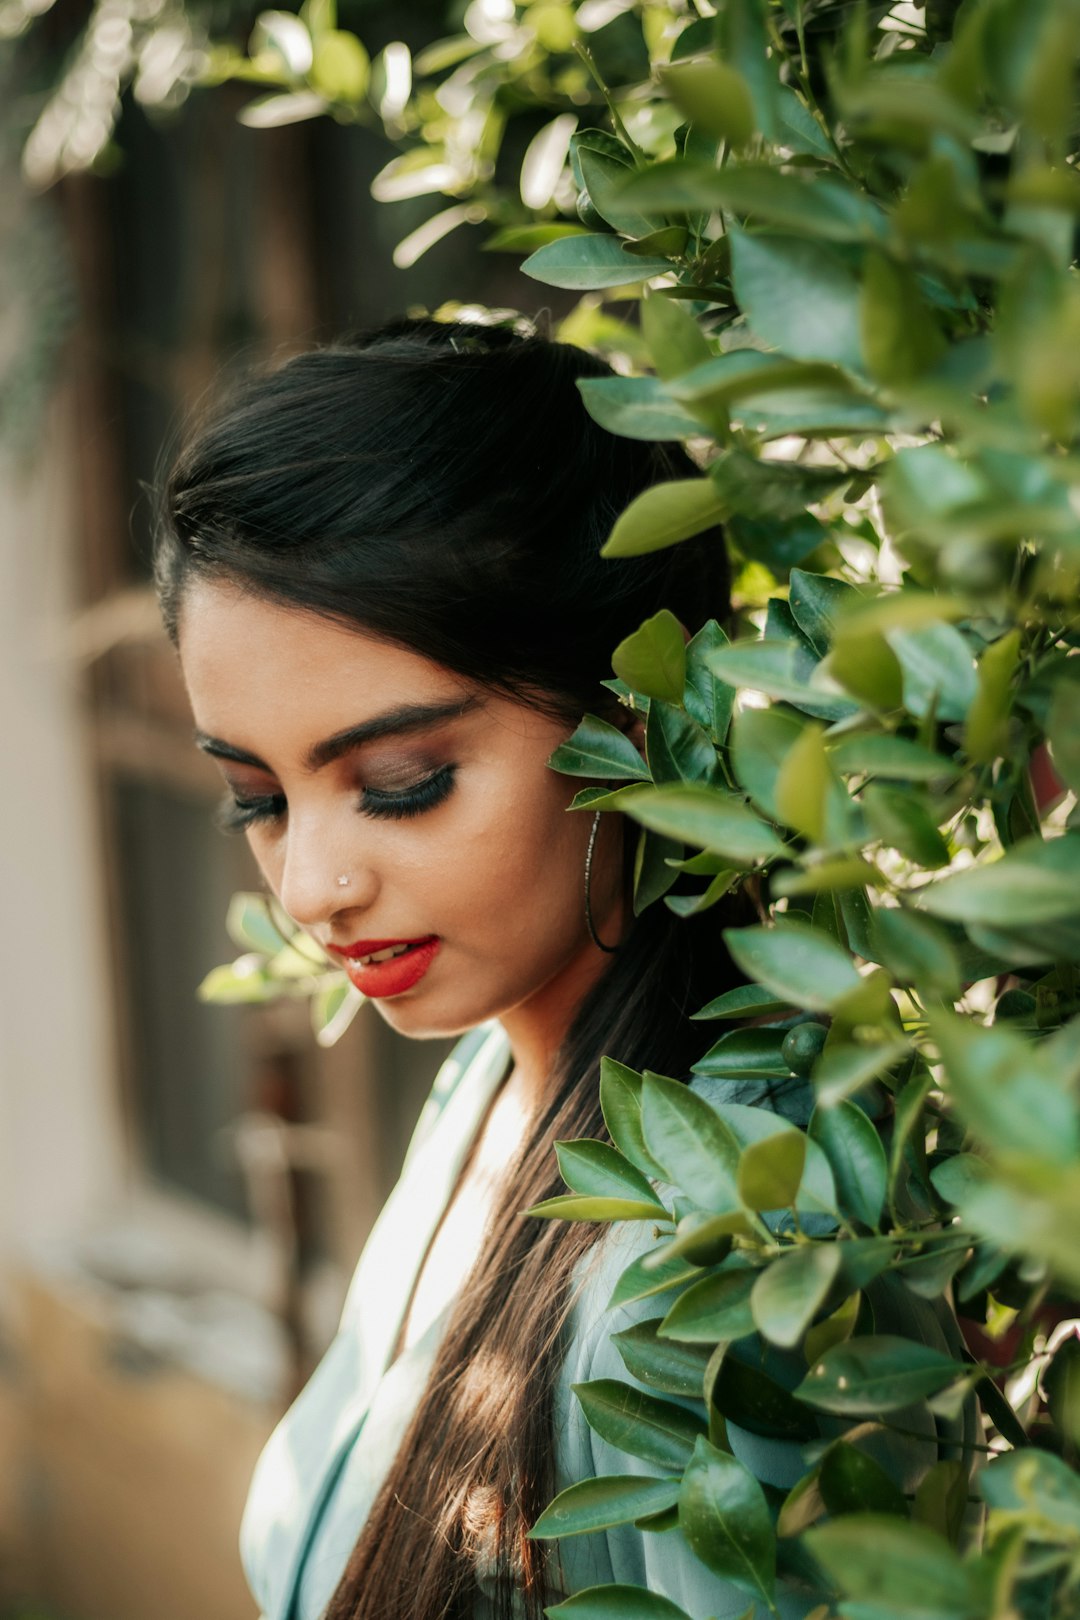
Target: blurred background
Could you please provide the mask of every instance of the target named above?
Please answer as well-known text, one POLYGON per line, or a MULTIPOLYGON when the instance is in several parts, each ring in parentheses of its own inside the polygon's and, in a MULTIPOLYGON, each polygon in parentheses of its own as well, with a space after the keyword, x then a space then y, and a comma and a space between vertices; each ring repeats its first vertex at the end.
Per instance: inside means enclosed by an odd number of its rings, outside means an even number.
MULTIPOLYGON (((365 1008, 336 1046, 318 1047, 305 1001, 225 1008, 195 999, 207 971, 238 954, 223 925, 231 894, 261 887, 245 843, 213 829, 218 773, 197 750, 175 658, 160 628, 150 582, 151 491, 162 452, 187 412, 229 370, 404 311, 457 301, 562 315, 575 301, 519 276, 516 257, 481 251, 478 231, 454 230, 414 262, 393 248, 433 214, 430 195, 375 202, 370 184, 393 154, 382 131, 321 118, 266 130, 236 121, 251 90, 236 84, 148 103, 122 88, 112 136, 93 126, 95 85, 111 95, 109 7, 97 7, 98 57, 77 57, 90 9, 83 0, 59 0, 49 11, 8 0, 0 8, 0 721, 3 739, 3 955, 0 964, 0 1616, 7 1620, 244 1620, 254 1614, 235 1548, 240 1512, 258 1450, 328 1344, 363 1238, 392 1183, 444 1046, 402 1042, 365 1008), (67 71, 67 112, 88 116, 91 170, 23 149, 67 71)), ((342 16, 374 51, 397 39, 416 49, 447 32, 447 7, 370 3, 342 16)), ((543 113, 523 122, 501 159, 512 171, 543 113)), ((243 40, 255 13, 235 6, 212 21, 243 40)), ((154 23, 169 48, 162 6, 125 9, 154 23)))

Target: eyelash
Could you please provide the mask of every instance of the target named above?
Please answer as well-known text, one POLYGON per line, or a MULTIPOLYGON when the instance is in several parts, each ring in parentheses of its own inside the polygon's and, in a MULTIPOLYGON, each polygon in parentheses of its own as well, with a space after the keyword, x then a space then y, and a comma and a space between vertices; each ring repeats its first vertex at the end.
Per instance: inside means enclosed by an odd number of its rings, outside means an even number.
MULTIPOLYGON (((383 793, 373 789, 363 790, 358 808, 360 812, 375 818, 399 820, 413 817, 435 808, 447 798, 453 787, 456 765, 445 765, 413 787, 397 793, 383 793)), ((283 813, 285 802, 283 795, 271 795, 250 799, 241 799, 229 792, 218 807, 213 819, 219 830, 229 833, 241 832, 259 822, 278 820, 283 813)))

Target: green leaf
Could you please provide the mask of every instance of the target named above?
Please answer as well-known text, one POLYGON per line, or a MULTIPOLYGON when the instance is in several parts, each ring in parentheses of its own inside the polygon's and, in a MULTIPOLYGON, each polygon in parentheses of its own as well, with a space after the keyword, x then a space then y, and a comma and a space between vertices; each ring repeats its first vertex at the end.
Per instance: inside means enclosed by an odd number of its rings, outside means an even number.
POLYGON ((951 1001, 959 997, 962 981, 959 961, 947 932, 930 919, 903 908, 877 908, 874 914, 874 925, 877 948, 876 957, 900 983, 943 995, 951 1001))
POLYGON ((737 1029, 726 1033, 693 1065, 693 1073, 705 1076, 727 1078, 786 1078, 791 1071, 783 1052, 786 1031, 766 1028, 737 1029))
POLYGON ((793 1394, 814 1408, 839 1415, 869 1416, 895 1411, 941 1391, 967 1373, 964 1365, 921 1342, 885 1334, 855 1339, 833 1346, 816 1362, 793 1394))
POLYGON ((370 77, 370 59, 361 41, 352 33, 342 30, 329 30, 315 39, 312 65, 308 75, 309 82, 316 91, 331 101, 356 103, 365 95, 370 77))
POLYGON ((721 1020, 771 1015, 785 1011, 790 1004, 778 999, 760 985, 754 984, 743 984, 725 992, 690 1017, 696 1020, 721 1020))
POLYGON ((911 713, 921 718, 933 708, 940 720, 963 720, 976 695, 977 683, 974 662, 967 642, 953 625, 943 622, 926 624, 913 629, 893 629, 887 632, 887 638, 900 663, 903 673, 904 704, 911 713))
POLYGON ((890 1514, 861 1514, 839 1518, 806 1532, 806 1544, 846 1596, 871 1606, 873 1615, 895 1612, 896 1593, 902 1593, 905 1614, 943 1620, 962 1620, 981 1611, 971 1574, 948 1543, 924 1526, 904 1522, 890 1514))
POLYGON ((1073 1097, 1061 1084, 1057 1065, 1031 1040, 1004 1024, 983 1028, 968 1018, 960 1018, 942 1008, 928 1012, 929 1030, 941 1054, 949 1089, 966 1123, 984 1144, 1004 1156, 1026 1152, 1056 1164, 1069 1164, 1080 1151, 1080 1125, 1073 1097))
POLYGON ((783 761, 801 734, 804 722, 778 709, 748 707, 739 710, 734 717, 731 728, 730 761, 736 780, 766 815, 777 819, 776 785, 783 761))
POLYGON ((860 317, 860 285, 857 275, 839 255, 819 243, 802 237, 768 233, 750 233, 729 227, 732 250, 732 281, 737 301, 755 333, 770 346, 797 359, 830 361, 858 372, 862 364, 860 317))
POLYGON ((861 980, 848 952, 823 931, 799 922, 779 919, 773 926, 725 930, 723 938, 736 964, 747 976, 793 1004, 811 1011, 827 1011, 847 992, 858 987, 861 980))
MULTIPOLYGON (((620 1220, 647 1220, 655 1222, 660 1218, 657 1203, 609 1197, 570 1195, 550 1197, 522 1212, 529 1216, 570 1220, 609 1221, 620 1220)), ((665 1210, 663 1218, 670 1219, 665 1210)))
POLYGON ((632 155, 625 149, 620 147, 621 156, 614 156, 609 145, 610 137, 606 138, 603 145, 595 139, 594 132, 586 130, 573 135, 571 142, 583 186, 595 211, 616 230, 626 235, 639 237, 652 231, 655 223, 621 195, 627 177, 635 172, 632 155))
POLYGON ((1033 927, 1080 915, 1080 833, 1069 832, 1046 840, 1037 837, 1021 840, 1001 858, 939 879, 919 892, 922 909, 969 925, 975 923, 1007 927, 1011 921, 1033 927))
POLYGON ((619 643, 612 655, 612 666, 615 672, 631 689, 651 698, 657 698, 676 705, 682 702, 686 668, 686 643, 682 627, 669 609, 662 610, 645 620, 636 631, 619 643))
POLYGON ((898 263, 881 252, 870 251, 864 261, 860 308, 862 347, 867 369, 879 382, 891 386, 907 383, 921 376, 939 360, 945 347, 943 334, 920 289, 917 277, 907 266, 898 263))
POLYGON ((641 1110, 642 1080, 636 1072, 608 1057, 602 1057, 600 1067, 600 1101, 605 1124, 615 1146, 646 1178, 663 1179, 665 1173, 647 1151, 642 1130, 641 1110))
POLYGON ((656 1256, 662 1256, 668 1245, 662 1244, 635 1260, 622 1272, 608 1303, 610 1309, 669 1292, 687 1282, 692 1282, 702 1276, 702 1268, 684 1258, 677 1257, 656 1261, 656 1256))
POLYGON ((813 686, 808 680, 809 671, 800 648, 790 641, 762 640, 739 642, 713 652, 708 661, 712 670, 732 686, 759 691, 775 700, 787 702, 807 713, 830 720, 842 719, 856 712, 858 706, 845 696, 834 696, 813 686))
POLYGON ((855 773, 906 781, 929 781, 950 779, 959 774, 957 766, 945 756, 936 754, 907 738, 882 734, 869 734, 842 738, 831 748, 831 757, 836 768, 844 773, 855 773))
POLYGON ((668 1212, 657 1198, 649 1182, 617 1149, 602 1141, 585 1139, 574 1141, 556 1141, 555 1146, 560 1173, 569 1188, 575 1193, 603 1198, 630 1198, 636 1201, 655 1202, 658 1217, 663 1220, 668 1219, 668 1212))
POLYGON ((603 1439, 616 1448, 660 1467, 682 1470, 692 1455, 696 1439, 703 1433, 703 1421, 684 1407, 645 1393, 619 1380, 602 1379, 571 1385, 589 1425, 603 1439))
POLYGON ((611 1341, 615 1346, 629 1374, 640 1382, 667 1394, 688 1398, 701 1399, 705 1372, 711 1352, 707 1349, 657 1338, 657 1330, 663 1318, 657 1317, 640 1322, 611 1336, 611 1341))
POLYGON ((912 791, 873 784, 863 789, 859 800, 867 814, 873 833, 885 845, 896 850, 921 867, 935 869, 947 865, 950 859, 949 848, 927 808, 912 791))
POLYGON ((754 111, 748 84, 736 69, 724 63, 713 60, 671 65, 658 70, 661 84, 678 110, 698 129, 736 148, 749 142, 755 127, 754 111))
POLYGON ((742 800, 719 789, 696 784, 664 784, 653 788, 646 787, 626 798, 624 808, 633 819, 669 837, 720 854, 734 866, 747 867, 755 865, 782 851, 784 846, 776 833, 752 813, 742 800))
POLYGON ((762 1487, 749 1471, 731 1455, 718 1450, 700 1437, 684 1476, 679 1501, 679 1525, 692 1551, 711 1571, 770 1605, 775 1584, 776 1554, 775 1533, 762 1487))
POLYGON ((851 1101, 842 1100, 830 1107, 816 1106, 808 1127, 808 1135, 822 1147, 832 1170, 842 1213, 868 1226, 877 1228, 887 1188, 887 1159, 878 1131, 863 1109, 851 1101))
POLYGON ((703 1209, 723 1213, 737 1207, 735 1184, 739 1148, 729 1128, 712 1107, 681 1082, 648 1073, 643 1078, 642 1122, 646 1146, 650 1156, 663 1166, 668 1179, 703 1209))
POLYGON ((782 1347, 789 1348, 796 1346, 822 1306, 839 1273, 841 1260, 839 1246, 835 1243, 818 1242, 800 1245, 775 1260, 759 1273, 751 1295, 751 1307, 755 1324, 765 1338, 782 1347))
POLYGON ((785 1208, 795 1203, 805 1166, 806 1136, 793 1127, 746 1146, 741 1155, 736 1186, 742 1203, 751 1210, 762 1211, 785 1208))
POLYGON ((750 1298, 757 1273, 747 1265, 727 1269, 694 1283, 682 1293, 663 1319, 657 1330, 659 1336, 681 1342, 714 1345, 722 1341, 739 1339, 754 1331, 755 1324, 750 1305, 750 1298))
POLYGON ((819 1106, 829 1109, 861 1089, 902 1060, 910 1056, 910 1045, 905 1038, 866 1045, 837 1043, 827 1047, 815 1068, 814 1079, 819 1106))
MULTIPOLYGON (((752 217, 756 223, 836 242, 866 241, 880 236, 886 216, 865 192, 858 191, 841 180, 817 173, 804 178, 802 173, 784 172, 766 163, 728 164, 721 169, 687 165, 682 181, 684 196, 692 185, 696 206, 752 217)), ((640 183, 630 191, 646 189, 640 183)))
POLYGON ((1020 647, 1020 631, 1012 630, 987 647, 979 661, 977 691, 968 709, 964 734, 964 745, 969 758, 976 763, 989 763, 1006 750, 1008 741, 1008 721, 1012 680, 1017 667, 1020 647))
POLYGON ((675 300, 654 291, 647 294, 640 306, 641 329, 657 374, 664 380, 679 376, 712 357, 709 345, 697 321, 675 300))
POLYGON ((601 427, 621 436, 648 441, 683 440, 701 433, 701 426, 694 418, 671 399, 657 377, 615 377, 578 378, 577 385, 589 414, 601 427))
POLYGON ((892 1515, 906 1520, 908 1516, 907 1502, 903 1492, 881 1465, 870 1454, 843 1440, 838 1440, 828 1448, 822 1460, 820 1475, 821 1494, 830 1515, 837 1517, 841 1515, 866 1512, 892 1515))
POLYGON ((548 760, 549 767, 564 774, 599 778, 645 780, 648 776, 647 766, 629 738, 615 726, 592 715, 586 715, 568 740, 557 747, 548 760))
POLYGON ((799 832, 813 844, 826 843, 826 797, 833 779, 823 738, 823 726, 812 724, 803 729, 799 737, 787 753, 777 775, 775 792, 778 820, 799 832))
POLYGON ((937 1462, 923 1478, 916 1489, 912 1512, 915 1521, 928 1527, 954 1545, 960 1538, 969 1497, 968 1467, 958 1458, 937 1462))
POLYGON ((543 1611, 549 1620, 691 1620, 685 1611, 666 1598, 642 1588, 625 1584, 609 1584, 581 1590, 563 1602, 543 1611))
POLYGON ((633 1476, 602 1476, 575 1483, 557 1495, 528 1532, 529 1539, 550 1539, 593 1532, 632 1522, 639 1517, 663 1511, 678 1501, 681 1480, 633 1476))
POLYGON ((669 259, 634 257, 624 252, 619 237, 602 233, 561 238, 544 246, 525 259, 519 268, 523 273, 546 284, 573 290, 592 290, 635 283, 669 270, 671 266, 669 259))
POLYGON ((655 699, 651 702, 646 725, 646 753, 653 781, 658 785, 669 782, 708 783, 717 770, 716 749, 705 732, 681 707, 655 699))
POLYGON ((832 651, 825 661, 825 667, 830 677, 872 709, 884 713, 899 708, 903 699, 903 676, 898 657, 880 633, 872 632, 859 636, 849 631, 842 637, 838 636, 832 651))
POLYGON ((626 557, 644 554, 663 549, 715 526, 725 517, 725 510, 709 478, 702 477, 668 481, 648 487, 631 502, 617 520, 609 537, 601 549, 601 555, 607 557, 626 557))
POLYGON ((789 606, 797 623, 820 657, 828 651, 832 636, 832 628, 836 613, 843 603, 857 598, 858 594, 853 586, 827 575, 820 575, 792 568, 789 581, 789 606))
POLYGON ((722 745, 727 734, 733 708, 734 692, 730 686, 718 678, 708 666, 707 656, 717 648, 728 644, 727 637, 715 620, 710 619, 692 637, 686 647, 686 685, 683 700, 687 712, 711 737, 715 744, 722 745))

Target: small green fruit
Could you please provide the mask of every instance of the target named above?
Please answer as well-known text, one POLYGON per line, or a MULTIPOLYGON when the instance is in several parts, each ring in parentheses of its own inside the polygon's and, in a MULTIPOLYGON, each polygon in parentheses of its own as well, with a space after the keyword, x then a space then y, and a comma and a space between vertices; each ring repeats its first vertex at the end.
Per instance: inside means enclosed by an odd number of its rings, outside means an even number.
POLYGON ((717 1223, 716 1218, 704 1212, 691 1212, 678 1223, 677 1234, 681 1255, 692 1264, 703 1266, 716 1265, 725 1259, 732 1246, 732 1235, 730 1231, 719 1233, 715 1230, 717 1223), (700 1236, 695 1235, 700 1227, 700 1236))
POLYGON ((786 1034, 781 1047, 781 1056, 795 1074, 802 1076, 809 1075, 824 1046, 828 1031, 822 1024, 809 1022, 795 1026, 786 1034))

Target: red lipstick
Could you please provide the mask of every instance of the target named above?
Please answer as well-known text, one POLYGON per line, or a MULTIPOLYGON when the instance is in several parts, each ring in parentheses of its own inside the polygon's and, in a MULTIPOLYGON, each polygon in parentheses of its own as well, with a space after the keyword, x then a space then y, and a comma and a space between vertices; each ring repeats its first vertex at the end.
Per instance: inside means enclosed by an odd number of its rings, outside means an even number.
POLYGON ((362 940, 345 947, 327 946, 331 954, 341 957, 350 981, 365 997, 376 998, 397 995, 414 987, 425 975, 441 944, 439 936, 429 935, 415 940, 362 940), (398 953, 379 961, 361 960, 391 949, 398 953))

